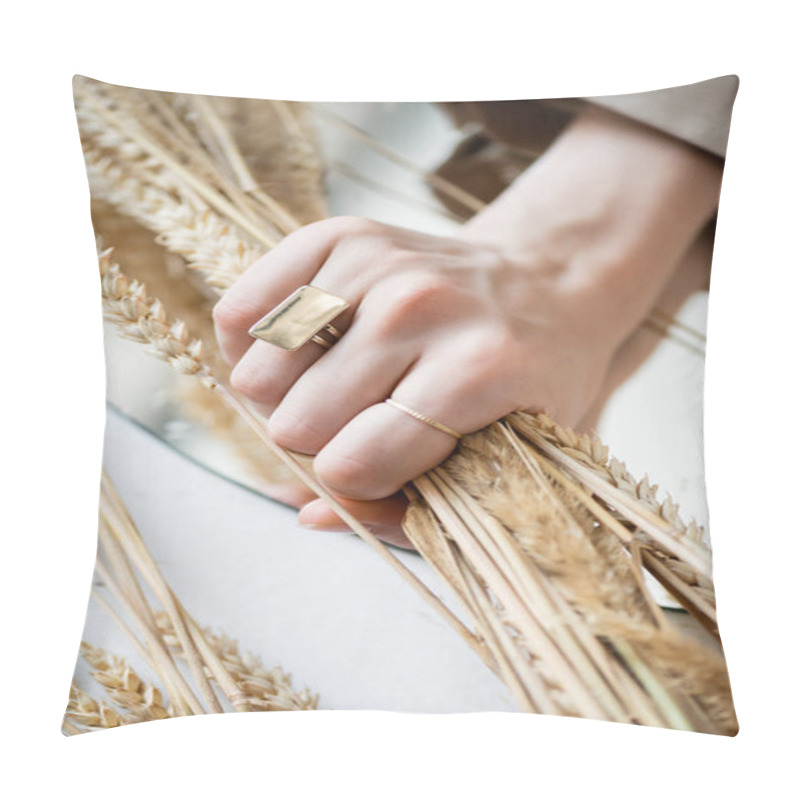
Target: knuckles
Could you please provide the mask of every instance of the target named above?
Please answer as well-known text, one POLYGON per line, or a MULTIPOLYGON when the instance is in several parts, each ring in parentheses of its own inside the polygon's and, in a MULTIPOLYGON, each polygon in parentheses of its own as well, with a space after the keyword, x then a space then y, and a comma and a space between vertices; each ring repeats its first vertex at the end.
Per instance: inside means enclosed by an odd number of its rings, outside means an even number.
POLYGON ((523 368, 526 360, 524 349, 518 336, 508 327, 504 325, 488 325, 479 328, 471 345, 468 349, 471 363, 475 372, 481 374, 497 374, 502 375, 512 373, 523 368))
POLYGON ((378 290, 373 298, 377 330, 377 335, 394 335, 401 329, 415 329, 429 321, 438 321, 450 303, 454 303, 454 288, 451 282, 443 276, 433 273, 407 272, 390 281, 378 290))
POLYGON ((227 296, 217 302, 212 311, 212 319, 217 330, 225 332, 238 332, 249 327, 250 321, 253 315, 252 310, 243 304, 227 296))
POLYGON ((323 235, 330 236, 334 243, 350 238, 375 234, 383 228, 379 223, 362 217, 346 215, 341 215, 307 225, 292 236, 305 235, 318 232, 323 235))
POLYGON ((376 464, 355 454, 346 454, 323 449, 314 460, 314 471, 323 484, 336 494, 355 500, 376 500, 391 495, 400 488, 386 484, 381 478, 381 471, 376 464))
POLYGON ((232 370, 230 377, 230 384, 235 390, 249 399, 270 408, 276 408, 282 398, 282 394, 278 389, 275 382, 264 369, 259 367, 246 357, 243 357, 232 370))
POLYGON ((290 450, 310 455, 316 455, 322 448, 326 442, 327 437, 310 423, 310 417, 296 415, 281 404, 269 419, 268 427, 271 438, 279 445, 290 450))

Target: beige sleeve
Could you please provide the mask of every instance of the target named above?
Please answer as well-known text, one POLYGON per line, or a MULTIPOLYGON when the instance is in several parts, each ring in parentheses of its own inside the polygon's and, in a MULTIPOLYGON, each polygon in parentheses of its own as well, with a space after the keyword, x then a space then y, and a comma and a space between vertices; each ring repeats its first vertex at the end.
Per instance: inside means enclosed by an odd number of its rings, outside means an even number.
POLYGON ((588 102, 603 107, 667 133, 723 158, 725 157, 733 105, 739 85, 739 78, 735 75, 729 75, 696 83, 641 93, 583 98, 588 102))

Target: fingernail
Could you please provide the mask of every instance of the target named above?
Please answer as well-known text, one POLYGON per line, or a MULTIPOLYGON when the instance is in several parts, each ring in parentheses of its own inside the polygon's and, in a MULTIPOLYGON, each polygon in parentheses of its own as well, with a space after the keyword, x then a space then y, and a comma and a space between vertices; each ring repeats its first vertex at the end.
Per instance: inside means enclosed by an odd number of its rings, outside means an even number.
POLYGON ((298 522, 299 526, 307 530, 338 532, 352 532, 352 529, 347 525, 343 523, 310 523, 298 522))
POLYGON ((333 530, 347 530, 348 528, 342 519, 325 504, 318 500, 314 500, 302 507, 299 511, 297 520, 300 525, 310 529, 333 530))

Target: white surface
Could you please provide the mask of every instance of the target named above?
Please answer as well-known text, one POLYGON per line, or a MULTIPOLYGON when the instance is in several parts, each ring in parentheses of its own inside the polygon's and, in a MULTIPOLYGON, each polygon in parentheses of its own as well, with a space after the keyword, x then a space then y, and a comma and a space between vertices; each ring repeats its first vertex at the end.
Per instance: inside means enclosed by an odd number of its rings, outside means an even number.
MULTIPOLYGON (((331 709, 371 709, 432 712, 514 710, 506 689, 437 614, 387 565, 356 536, 303 530, 296 525, 294 512, 202 469, 126 419, 109 410, 105 444, 105 466, 168 582, 195 619, 238 640, 242 648, 261 656, 266 667, 279 665, 292 674, 296 688, 307 686, 320 695, 320 707, 331 709)), ((131 647, 98 605, 91 603, 84 639, 138 662, 131 647)), ((443 597, 446 590, 427 564, 416 554, 400 553, 402 559, 443 597)))

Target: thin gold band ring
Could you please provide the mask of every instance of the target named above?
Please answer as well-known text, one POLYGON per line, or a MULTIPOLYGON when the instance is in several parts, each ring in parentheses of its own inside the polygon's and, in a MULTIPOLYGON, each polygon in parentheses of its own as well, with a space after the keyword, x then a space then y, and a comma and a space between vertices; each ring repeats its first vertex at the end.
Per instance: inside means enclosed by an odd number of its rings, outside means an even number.
POLYGON ((390 398, 383 401, 389 405, 422 422, 458 440, 464 435, 446 425, 433 419, 390 398))
POLYGON ((309 341, 313 342, 321 346, 327 350, 333 346, 333 342, 332 342, 316 334, 311 337, 309 341))

